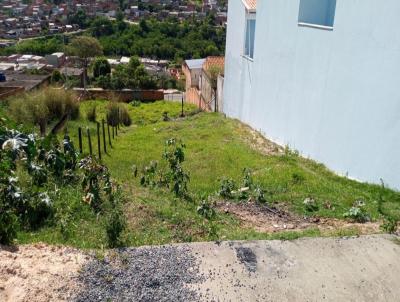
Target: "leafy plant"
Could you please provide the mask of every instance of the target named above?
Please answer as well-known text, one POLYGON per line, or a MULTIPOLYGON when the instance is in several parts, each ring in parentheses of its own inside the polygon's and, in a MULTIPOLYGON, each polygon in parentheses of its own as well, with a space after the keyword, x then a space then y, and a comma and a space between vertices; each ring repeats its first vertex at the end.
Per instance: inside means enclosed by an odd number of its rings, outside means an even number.
POLYGON ((303 202, 305 209, 308 212, 314 212, 319 210, 319 207, 315 199, 311 198, 306 198, 303 202))
POLYGON ((252 173, 251 169, 247 168, 246 167, 243 171, 243 187, 247 187, 251 189, 253 187, 254 183, 252 175, 252 173))
POLYGON ((356 222, 363 223, 370 221, 370 217, 365 211, 363 208, 355 206, 352 206, 347 212, 343 214, 343 217, 351 220, 356 222))
MULTIPOLYGON (((140 181, 141 185, 145 187, 153 187, 159 184, 159 182, 155 179, 157 178, 157 174, 158 162, 156 161, 151 161, 149 165, 145 167, 144 167, 140 181)), ((135 166, 134 174, 136 175, 137 173, 137 169, 135 166)))
POLYGON ((0 201, 0 243, 3 244, 7 244, 5 245, 11 244, 16 237, 17 236, 18 224, 18 219, 13 210, 8 208, 3 204, 2 203, 1 199, 0 201))
POLYGON ((117 192, 112 195, 109 202, 109 206, 106 212, 106 232, 107 236, 108 244, 110 248, 114 248, 120 246, 122 243, 121 235, 126 227, 126 220, 122 210, 120 197, 121 193, 117 192))
POLYGON ((130 105, 133 107, 140 107, 141 105, 141 101, 139 100, 132 100, 134 101, 130 102, 130 105))
POLYGON ((224 198, 231 199, 234 197, 233 192, 233 191, 237 189, 237 187, 235 183, 232 179, 224 178, 221 181, 220 185, 220 189, 218 193, 219 195, 220 196, 224 198))
POLYGON ((203 217, 209 220, 213 219, 215 217, 216 213, 214 209, 211 205, 206 199, 202 199, 201 203, 200 204, 197 208, 197 213, 203 217))
POLYGON ((183 163, 185 159, 184 150, 186 147, 182 142, 178 142, 176 139, 172 138, 167 140, 165 144, 165 149, 163 155, 163 157, 167 162, 169 166, 169 171, 167 171, 166 176, 167 180, 172 186, 171 188, 177 197, 183 197, 187 196, 188 190, 187 185, 190 179, 189 175, 185 172, 181 164, 183 163))
POLYGON ((392 218, 387 218, 381 226, 381 229, 385 232, 392 234, 396 232, 397 230, 398 225, 398 221, 396 219, 392 218))
POLYGON ((253 192, 254 200, 255 198, 256 202, 262 203, 266 203, 267 201, 266 197, 265 196, 265 190, 260 187, 261 186, 256 186, 253 192))
POLYGON ((95 212, 100 212, 103 202, 102 195, 106 194, 109 199, 113 189, 113 185, 111 181, 110 176, 108 169, 104 166, 96 162, 94 158, 90 157, 86 157, 79 162, 79 167, 83 172, 82 187, 84 191, 84 195, 83 200, 87 203, 93 208, 95 212))

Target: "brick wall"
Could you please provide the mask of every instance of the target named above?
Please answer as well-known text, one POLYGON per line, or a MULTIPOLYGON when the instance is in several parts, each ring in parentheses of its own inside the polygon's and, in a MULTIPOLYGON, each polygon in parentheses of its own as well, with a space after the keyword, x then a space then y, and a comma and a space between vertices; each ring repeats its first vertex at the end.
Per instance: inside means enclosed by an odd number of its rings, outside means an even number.
MULTIPOLYGON (((122 102, 130 102, 134 100, 139 100, 143 102, 150 102, 164 99, 164 92, 156 90, 106 90, 92 89, 88 89, 84 99, 107 99, 111 97, 115 97, 122 102)), ((79 94, 84 92, 84 88, 73 88, 79 94)))
POLYGON ((11 96, 24 92, 24 89, 25 88, 17 86, 19 87, 0 87, 0 100, 3 100, 11 96))

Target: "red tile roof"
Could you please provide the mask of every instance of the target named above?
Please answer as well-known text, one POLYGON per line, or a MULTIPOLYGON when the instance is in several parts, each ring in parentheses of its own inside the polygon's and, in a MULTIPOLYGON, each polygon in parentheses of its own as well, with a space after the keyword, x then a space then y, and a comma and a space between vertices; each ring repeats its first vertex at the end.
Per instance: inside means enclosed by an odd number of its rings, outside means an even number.
POLYGON ((225 59, 224 57, 210 56, 211 57, 207 57, 206 60, 203 64, 203 68, 206 72, 207 71, 212 67, 217 67, 221 69, 221 72, 223 75, 224 71, 224 67, 225 59))
POLYGON ((257 0, 242 0, 244 4, 248 10, 256 10, 257 6, 257 0))

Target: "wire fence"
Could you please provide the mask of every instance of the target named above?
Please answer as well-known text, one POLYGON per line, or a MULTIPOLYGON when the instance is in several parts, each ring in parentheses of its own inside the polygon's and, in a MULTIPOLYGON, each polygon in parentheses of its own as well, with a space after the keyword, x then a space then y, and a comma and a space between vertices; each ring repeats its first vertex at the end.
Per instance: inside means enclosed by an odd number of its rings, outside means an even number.
POLYGON ((87 150, 92 157, 95 153, 101 161, 103 154, 108 154, 107 150, 113 148, 113 141, 118 137, 118 133, 120 130, 120 122, 115 125, 111 125, 103 119, 101 122, 96 122, 96 129, 94 134, 87 126, 85 134, 82 127, 78 127, 78 135, 79 151, 81 154, 84 153, 84 138, 86 138, 87 150), (93 146, 92 136, 96 137, 93 146))

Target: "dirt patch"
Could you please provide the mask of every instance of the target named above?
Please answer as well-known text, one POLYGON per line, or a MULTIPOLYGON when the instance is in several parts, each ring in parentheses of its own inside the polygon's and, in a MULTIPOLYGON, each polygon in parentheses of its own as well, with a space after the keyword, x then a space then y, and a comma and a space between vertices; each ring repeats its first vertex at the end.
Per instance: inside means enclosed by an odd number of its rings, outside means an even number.
POLYGON ((226 213, 232 214, 239 219, 244 227, 252 228, 260 232, 273 233, 288 230, 297 231, 314 228, 318 228, 322 231, 327 231, 353 229, 357 229, 360 234, 369 234, 380 233, 380 223, 354 223, 347 221, 338 219, 328 218, 303 217, 296 215, 284 210, 259 204, 254 202, 246 202, 242 203, 232 202, 221 202, 217 204, 217 209, 226 213))
POLYGON ((31 301, 70 301, 77 287, 76 279, 78 276, 79 271, 89 258, 89 257, 82 253, 70 248, 62 247, 48 246, 44 244, 37 244, 33 245, 23 245, 16 247, 4 247, 0 246, 0 301, 6 302, 31 301))
POLYGON ((241 139, 253 149, 265 155, 280 155, 284 154, 284 148, 273 142, 267 139, 260 133, 249 126, 243 123, 239 123, 239 127, 240 135, 241 139))

